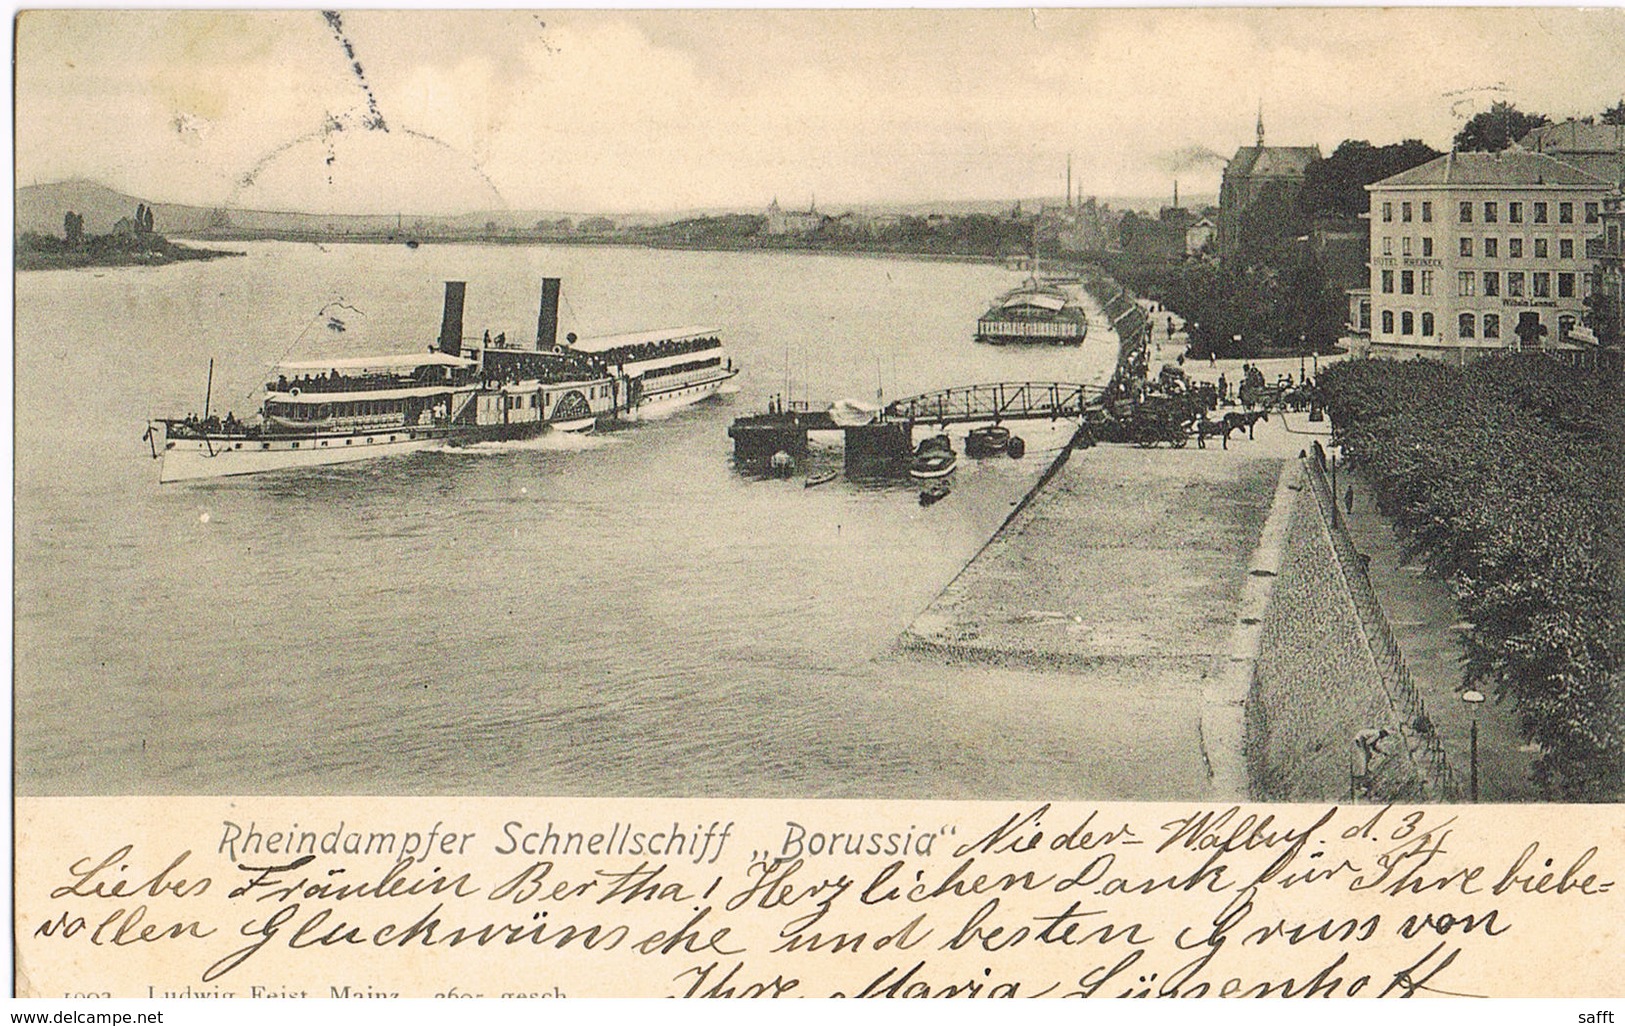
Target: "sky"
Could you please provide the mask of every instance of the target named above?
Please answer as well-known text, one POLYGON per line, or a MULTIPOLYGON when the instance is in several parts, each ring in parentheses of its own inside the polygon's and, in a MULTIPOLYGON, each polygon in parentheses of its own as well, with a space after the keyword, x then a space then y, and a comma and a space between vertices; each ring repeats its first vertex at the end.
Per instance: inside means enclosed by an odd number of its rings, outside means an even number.
POLYGON ((1034 10, 411 11, 29 11, 17 22, 15 163, 19 185, 85 177, 151 201, 321 212, 451 213, 487 209, 630 212, 712 209, 759 210, 776 197, 782 205, 839 212, 844 205, 1061 196, 1070 153, 1074 185, 1091 195, 1137 196, 1216 194, 1224 158, 1251 142, 1261 105, 1268 144, 1334 147, 1347 137, 1386 143, 1414 136, 1443 149, 1464 120, 1499 98, 1556 117, 1597 113, 1625 96, 1625 10, 1528 9, 1034 10))

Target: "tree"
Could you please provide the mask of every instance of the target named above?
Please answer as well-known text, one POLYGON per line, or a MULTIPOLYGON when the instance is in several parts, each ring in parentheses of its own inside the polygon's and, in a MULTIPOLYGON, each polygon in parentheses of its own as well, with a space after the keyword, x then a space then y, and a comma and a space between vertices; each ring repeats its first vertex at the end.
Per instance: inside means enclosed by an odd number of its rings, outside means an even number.
POLYGON ((1304 339, 1308 349, 1319 352, 1332 350, 1340 336, 1346 312, 1345 301, 1330 285, 1322 265, 1311 248, 1305 247, 1302 255, 1285 279, 1275 334, 1280 342, 1292 343, 1304 339))
POLYGON ((1625 98, 1622 98, 1616 105, 1603 111, 1600 116, 1600 123, 1607 125, 1625 125, 1625 98))
POLYGON ((1306 219, 1313 220, 1317 216, 1357 217, 1369 210, 1369 195, 1365 190, 1366 186, 1433 160, 1443 154, 1417 139, 1408 139, 1401 142, 1377 147, 1364 140, 1344 140, 1330 156, 1312 163, 1306 170, 1304 187, 1298 200, 1306 219))
POLYGON ((1496 101, 1488 111, 1480 112, 1468 121, 1454 139, 1454 149, 1463 152, 1501 152, 1534 129, 1550 123, 1550 118, 1544 114, 1520 112, 1511 102, 1496 101))

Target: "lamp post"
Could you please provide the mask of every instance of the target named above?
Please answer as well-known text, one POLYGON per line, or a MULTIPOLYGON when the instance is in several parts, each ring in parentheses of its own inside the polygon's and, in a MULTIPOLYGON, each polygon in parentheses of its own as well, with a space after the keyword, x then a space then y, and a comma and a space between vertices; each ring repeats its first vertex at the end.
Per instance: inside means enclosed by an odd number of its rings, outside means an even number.
POLYGON ((1301 384, 1305 378, 1305 358, 1307 346, 1307 336, 1300 333, 1300 346, 1299 351, 1300 359, 1299 380, 1301 384))
POLYGON ((1476 804, 1479 800, 1478 751, 1478 706, 1485 701, 1486 695, 1475 689, 1470 689, 1462 693, 1461 698, 1472 709, 1472 718, 1470 730, 1470 800, 1476 804))

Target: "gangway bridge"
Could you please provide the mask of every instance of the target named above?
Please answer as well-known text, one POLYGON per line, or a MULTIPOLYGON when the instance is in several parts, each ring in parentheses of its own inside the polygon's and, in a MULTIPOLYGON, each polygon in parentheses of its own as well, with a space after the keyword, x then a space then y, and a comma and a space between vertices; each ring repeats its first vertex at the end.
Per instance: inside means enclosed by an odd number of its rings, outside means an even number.
POLYGON ((1083 419, 1090 406, 1102 403, 1107 389, 1102 386, 1060 382, 1002 382, 951 387, 887 402, 876 418, 859 424, 837 423, 828 411, 812 409, 809 403, 797 403, 765 413, 737 418, 729 428, 737 457, 749 461, 764 461, 779 451, 795 456, 806 454, 808 431, 844 431, 848 469, 857 463, 906 461, 911 451, 913 429, 918 424, 1000 423, 1005 421, 1083 419))
POLYGON ((987 421, 995 423, 1008 420, 1059 419, 1081 419, 1089 405, 1104 398, 1106 387, 1064 382, 1001 382, 953 387, 895 400, 884 406, 883 419, 893 421, 929 422, 941 424, 987 421))

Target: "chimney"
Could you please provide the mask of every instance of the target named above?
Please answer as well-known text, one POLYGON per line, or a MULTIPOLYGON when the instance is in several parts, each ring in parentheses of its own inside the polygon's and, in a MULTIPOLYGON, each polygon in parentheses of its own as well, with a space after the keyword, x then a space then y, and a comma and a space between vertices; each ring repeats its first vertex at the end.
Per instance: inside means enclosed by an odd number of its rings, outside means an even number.
POLYGON ((446 281, 445 286, 445 297, 442 326, 438 346, 439 351, 448 355, 457 356, 461 355, 461 345, 464 302, 466 283, 461 281, 446 281))
POLYGON ((558 312, 561 279, 557 278, 544 278, 542 282, 542 290, 538 321, 537 342, 537 351, 545 351, 551 349, 557 342, 558 312))

